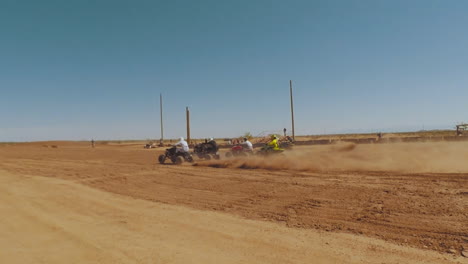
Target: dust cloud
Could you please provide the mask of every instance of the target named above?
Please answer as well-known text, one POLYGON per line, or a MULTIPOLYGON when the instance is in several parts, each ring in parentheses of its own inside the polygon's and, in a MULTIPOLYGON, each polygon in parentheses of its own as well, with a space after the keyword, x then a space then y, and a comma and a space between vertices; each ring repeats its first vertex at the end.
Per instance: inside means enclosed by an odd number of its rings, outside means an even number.
POLYGON ((415 173, 459 173, 468 172, 468 142, 427 142, 424 143, 367 144, 341 143, 332 145, 299 146, 288 152, 267 157, 268 158, 253 156, 242 158, 224 159, 216 161, 206 161, 198 162, 193 165, 223 168, 261 169, 280 170, 317 171, 393 171, 415 173))

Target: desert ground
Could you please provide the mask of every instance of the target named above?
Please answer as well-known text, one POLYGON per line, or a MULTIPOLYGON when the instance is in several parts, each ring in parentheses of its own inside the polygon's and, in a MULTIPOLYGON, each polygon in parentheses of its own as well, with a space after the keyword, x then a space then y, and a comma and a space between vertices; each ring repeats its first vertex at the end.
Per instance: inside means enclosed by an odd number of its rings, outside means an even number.
POLYGON ((340 143, 331 145, 295 146, 291 151, 265 159, 260 157, 238 158, 205 161, 196 159, 194 164, 157 164, 157 158, 165 148, 144 149, 140 143, 98 144, 92 149, 89 142, 62 142, 0 144, 0 263, 468 263, 468 217, 468 142, 444 142, 369 144, 340 143))

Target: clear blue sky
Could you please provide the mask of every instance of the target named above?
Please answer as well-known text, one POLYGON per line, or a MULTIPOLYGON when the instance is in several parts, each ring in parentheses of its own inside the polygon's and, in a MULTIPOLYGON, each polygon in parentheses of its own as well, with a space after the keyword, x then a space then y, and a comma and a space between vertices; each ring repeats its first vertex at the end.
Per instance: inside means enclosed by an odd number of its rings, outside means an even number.
POLYGON ((396 0, 345 0, 303 1, 241 0, 231 1, 209 0, 192 1, 120 0, 47 0, 41 1, 1 0, 0 6, 0 141, 143 139, 160 137, 159 114, 159 94, 163 93, 165 116, 165 139, 185 136, 185 106, 191 109, 192 137, 226 137, 278 131, 291 126, 289 107, 289 79, 293 80, 295 98, 296 134, 311 134, 357 132, 399 131, 454 127, 456 123, 468 120, 468 1, 396 0))

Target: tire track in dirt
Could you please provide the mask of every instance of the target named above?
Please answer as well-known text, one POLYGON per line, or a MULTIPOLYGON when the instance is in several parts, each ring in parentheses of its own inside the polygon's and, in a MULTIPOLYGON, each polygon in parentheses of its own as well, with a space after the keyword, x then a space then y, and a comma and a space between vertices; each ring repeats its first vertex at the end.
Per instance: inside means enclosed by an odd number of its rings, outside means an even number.
POLYGON ((231 215, 202 211, 174 205, 164 205, 106 192, 69 181, 51 177, 29 176, 13 174, 0 170, 0 199, 5 202, 0 203, 0 213, 6 217, 0 218, 0 263, 98 263, 102 264, 113 263, 266 263, 378 263, 384 261, 388 263, 457 263, 457 259, 432 252, 394 245, 385 241, 347 234, 325 233, 320 231, 288 228, 272 223, 242 219, 231 215))
POLYGON ((468 191, 468 173, 438 173, 342 170, 309 171, 223 168, 160 165, 152 166, 159 152, 143 150, 108 147, 100 150, 78 149, 43 149, 39 148, 19 149, 9 148, 8 152, 1 152, 0 168, 17 173, 60 178, 83 183, 92 187, 137 198, 169 204, 182 205, 204 210, 220 211, 252 219, 272 221, 293 227, 359 234, 391 241, 400 244, 444 252, 454 250, 459 253, 463 248, 468 248, 468 227, 462 223, 468 222, 467 196, 462 194, 468 191))

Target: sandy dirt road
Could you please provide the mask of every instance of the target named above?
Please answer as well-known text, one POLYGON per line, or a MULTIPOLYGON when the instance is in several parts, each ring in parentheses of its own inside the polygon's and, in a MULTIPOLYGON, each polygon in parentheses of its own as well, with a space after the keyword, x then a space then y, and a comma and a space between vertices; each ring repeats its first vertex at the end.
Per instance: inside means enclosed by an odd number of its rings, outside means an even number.
POLYGON ((34 176, 13 175, 0 170, 0 212, 2 216, 0 223, 0 263, 7 263, 451 263, 447 258, 433 252, 428 252, 396 246, 377 240, 345 234, 337 234, 288 228, 272 223, 246 220, 224 214, 195 210, 177 206, 160 204, 109 193, 87 187, 70 181, 34 176))
MULTIPOLYGON (((0 147, 1 193, 1 208, 2 219, 0 231, 1 263, 63 263, 63 259, 100 263, 250 263, 312 263, 372 263, 467 263, 459 253, 468 247, 467 207, 468 179, 463 167, 458 167, 456 172, 445 169, 440 161, 433 163, 432 172, 421 172, 422 162, 415 171, 408 171, 406 164, 398 165, 395 158, 386 163, 371 162, 372 166, 381 166, 380 170, 366 170, 366 163, 378 158, 363 155, 369 151, 359 146, 348 146, 313 153, 323 167, 303 167, 307 163, 303 156, 299 167, 296 163, 228 160, 221 163, 207 162, 192 166, 153 165, 159 150, 143 150, 140 146, 109 146, 92 149, 83 144, 58 142, 55 149, 43 143, 0 147), (398 170, 385 169, 388 163, 398 170)), ((422 161, 431 161, 426 149, 422 161)), ((291 156, 293 161, 301 160, 301 156, 291 156)), ((383 150, 373 149, 373 155, 383 150)))

